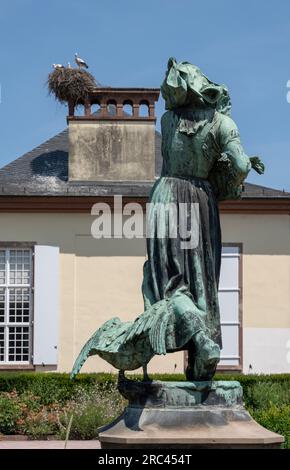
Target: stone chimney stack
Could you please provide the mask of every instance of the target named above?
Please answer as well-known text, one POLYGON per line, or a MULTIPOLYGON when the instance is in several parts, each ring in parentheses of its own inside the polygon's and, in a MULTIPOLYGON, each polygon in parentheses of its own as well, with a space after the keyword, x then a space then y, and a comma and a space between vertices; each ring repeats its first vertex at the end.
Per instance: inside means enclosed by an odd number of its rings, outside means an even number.
POLYGON ((69 131, 69 180, 77 182, 108 181, 152 181, 155 177, 155 104, 159 96, 159 89, 127 88, 96 88, 89 97, 88 101, 82 104, 84 108, 84 116, 74 115, 74 106, 69 104, 68 127, 69 131), (145 112, 139 112, 145 108, 145 112))

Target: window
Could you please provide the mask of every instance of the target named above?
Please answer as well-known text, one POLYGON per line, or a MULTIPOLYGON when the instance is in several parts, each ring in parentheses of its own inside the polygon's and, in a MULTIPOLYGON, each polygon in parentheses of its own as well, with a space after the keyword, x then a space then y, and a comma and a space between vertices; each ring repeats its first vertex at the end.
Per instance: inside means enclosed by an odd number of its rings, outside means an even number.
POLYGON ((29 364, 31 360, 32 317, 32 250, 28 248, 0 248, 0 363, 9 364, 24 363, 29 364))
POLYGON ((144 100, 140 102, 139 111, 139 116, 142 117, 148 117, 149 115, 149 103, 145 100, 144 100))
POLYGON ((128 100, 125 100, 123 104, 123 114, 126 116, 133 116, 133 105, 132 101, 128 100))

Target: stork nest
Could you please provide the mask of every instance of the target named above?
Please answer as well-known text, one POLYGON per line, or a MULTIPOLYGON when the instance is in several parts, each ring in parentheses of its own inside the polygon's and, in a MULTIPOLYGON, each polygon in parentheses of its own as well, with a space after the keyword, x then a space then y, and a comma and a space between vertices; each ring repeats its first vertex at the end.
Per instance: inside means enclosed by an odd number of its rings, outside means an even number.
POLYGON ((59 68, 54 70, 49 74, 47 82, 49 93, 54 95, 57 100, 62 103, 72 101, 76 105, 80 103, 83 103, 97 85, 95 78, 88 72, 82 69, 71 68, 67 68, 59 68))

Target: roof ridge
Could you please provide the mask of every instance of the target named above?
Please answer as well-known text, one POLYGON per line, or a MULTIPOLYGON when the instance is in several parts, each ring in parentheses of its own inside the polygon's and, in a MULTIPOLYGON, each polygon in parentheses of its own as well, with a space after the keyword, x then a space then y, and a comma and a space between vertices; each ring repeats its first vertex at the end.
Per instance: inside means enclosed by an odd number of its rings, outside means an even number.
POLYGON ((247 180, 244 184, 244 185, 251 186, 258 188, 261 190, 262 189, 273 191, 275 191, 285 193, 285 195, 289 195, 290 197, 290 192, 289 192, 284 189, 279 189, 267 186, 261 185, 255 183, 247 182, 247 180))

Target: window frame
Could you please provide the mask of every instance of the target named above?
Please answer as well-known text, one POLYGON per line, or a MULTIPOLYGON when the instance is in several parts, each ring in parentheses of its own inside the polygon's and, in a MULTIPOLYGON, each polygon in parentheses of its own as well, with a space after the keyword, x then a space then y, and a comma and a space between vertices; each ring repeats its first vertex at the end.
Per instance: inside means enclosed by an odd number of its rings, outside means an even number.
POLYGON ((0 361, 0 370, 11 369, 34 369, 33 362, 33 358, 34 310, 34 250, 35 242, 0 242, 0 250, 5 251, 5 283, 0 285, 1 288, 4 288, 5 294, 5 315, 4 322, 0 324, 0 327, 4 327, 5 348, 4 353, 5 354, 4 361, 0 361), (10 271, 10 265, 8 252, 12 250, 30 250, 30 280, 29 284, 11 284, 9 275, 10 271), (8 292, 9 288, 28 288, 29 294, 29 322, 13 322, 9 321, 9 311, 8 292), (9 361, 9 327, 28 327, 29 341, 29 345, 28 360, 24 361, 9 361))

